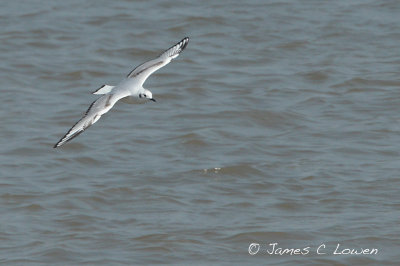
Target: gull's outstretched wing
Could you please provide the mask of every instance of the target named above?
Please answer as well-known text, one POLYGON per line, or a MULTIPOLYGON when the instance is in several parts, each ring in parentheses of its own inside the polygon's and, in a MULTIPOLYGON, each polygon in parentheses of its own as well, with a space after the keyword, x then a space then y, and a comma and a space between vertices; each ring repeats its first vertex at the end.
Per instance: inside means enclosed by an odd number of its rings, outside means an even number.
POLYGON ((127 78, 133 78, 138 79, 138 84, 142 85, 151 74, 162 67, 166 65, 173 59, 177 57, 185 48, 189 42, 189 38, 186 37, 180 41, 180 42, 168 49, 164 52, 157 58, 144 63, 140 65, 133 70, 128 74, 127 78))
POLYGON ((99 98, 91 104, 83 117, 54 145, 54 149, 55 148, 59 147, 77 136, 93 124, 100 119, 101 116, 109 111, 118 100, 130 94, 128 92, 127 95, 121 94, 107 94, 99 98))

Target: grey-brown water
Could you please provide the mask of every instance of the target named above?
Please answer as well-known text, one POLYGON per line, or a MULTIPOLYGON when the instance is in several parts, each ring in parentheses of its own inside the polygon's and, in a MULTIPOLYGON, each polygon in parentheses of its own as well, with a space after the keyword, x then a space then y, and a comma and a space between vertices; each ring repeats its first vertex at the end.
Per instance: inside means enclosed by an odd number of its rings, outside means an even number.
POLYGON ((3 1, 0 5, 1 149, 0 162, 0 265, 72 265, 85 264, 108 265, 158 264, 259 265, 397 265, 399 260, 400 170, 399 160, 400 102, 400 34, 399 1, 164 1, 35 1, 3 1), (59 149, 51 147, 76 122, 96 97, 89 93, 103 84, 115 85, 137 65, 156 56, 185 36, 192 37, 188 47, 176 60, 150 77, 144 85, 152 91, 157 103, 130 105, 119 103, 98 122, 74 140, 59 149), (351 251, 378 250, 369 255, 341 254, 351 251), (292 249, 286 253, 278 248, 292 249))

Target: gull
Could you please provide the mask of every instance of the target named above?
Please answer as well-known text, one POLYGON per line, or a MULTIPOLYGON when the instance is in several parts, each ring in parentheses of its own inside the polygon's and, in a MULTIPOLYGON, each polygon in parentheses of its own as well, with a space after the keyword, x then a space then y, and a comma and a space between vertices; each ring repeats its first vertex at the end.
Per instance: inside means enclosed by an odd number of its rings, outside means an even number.
POLYGON ((89 107, 82 118, 54 145, 54 148, 59 147, 77 136, 100 119, 102 115, 106 113, 121 99, 125 102, 132 103, 143 103, 149 101, 157 102, 153 97, 152 92, 147 89, 143 88, 143 84, 150 75, 156 71, 169 63, 183 51, 189 42, 189 38, 185 37, 179 42, 159 55, 157 58, 146 62, 138 66, 134 69, 116 86, 104 85, 92 93, 98 95, 103 95, 93 102, 89 107))

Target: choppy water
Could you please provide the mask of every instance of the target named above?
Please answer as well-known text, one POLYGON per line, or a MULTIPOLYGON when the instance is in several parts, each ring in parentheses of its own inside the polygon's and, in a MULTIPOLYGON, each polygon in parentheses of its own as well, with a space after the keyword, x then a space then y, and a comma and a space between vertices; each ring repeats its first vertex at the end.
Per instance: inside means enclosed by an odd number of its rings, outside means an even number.
POLYGON ((0 263, 4 265, 49 264, 72 265, 165 264, 284 265, 395 265, 399 262, 400 168, 399 162, 400 100, 400 33, 400 1, 169 1, 47 1, 3 1, 0 5, 0 75, 1 81, 0 134, 0 263), (192 37, 188 47, 176 60, 150 77, 146 84, 159 102, 142 105, 118 104, 97 123, 77 138, 58 150, 51 147, 82 114, 95 97, 89 93, 103 84, 115 84, 137 65, 157 55, 185 36, 192 37), (310 248, 306 255, 268 255, 271 242, 285 248, 310 248), (379 249, 376 255, 333 255, 337 243, 341 249, 379 249), (248 255, 249 243, 259 243, 261 248, 256 255, 248 255), (325 254, 317 254, 316 250, 323 243, 325 254))

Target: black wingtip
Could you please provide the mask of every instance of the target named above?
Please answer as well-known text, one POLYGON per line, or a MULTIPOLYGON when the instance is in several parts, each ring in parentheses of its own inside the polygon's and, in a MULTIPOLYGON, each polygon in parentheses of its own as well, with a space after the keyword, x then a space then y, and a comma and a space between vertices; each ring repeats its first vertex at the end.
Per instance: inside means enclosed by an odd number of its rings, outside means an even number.
POLYGON ((61 140, 57 142, 53 147, 53 148, 57 148, 61 146, 62 145, 59 145, 61 141, 61 140))
POLYGON ((181 40, 182 44, 181 50, 184 50, 186 47, 189 41, 189 37, 186 37, 181 40))

